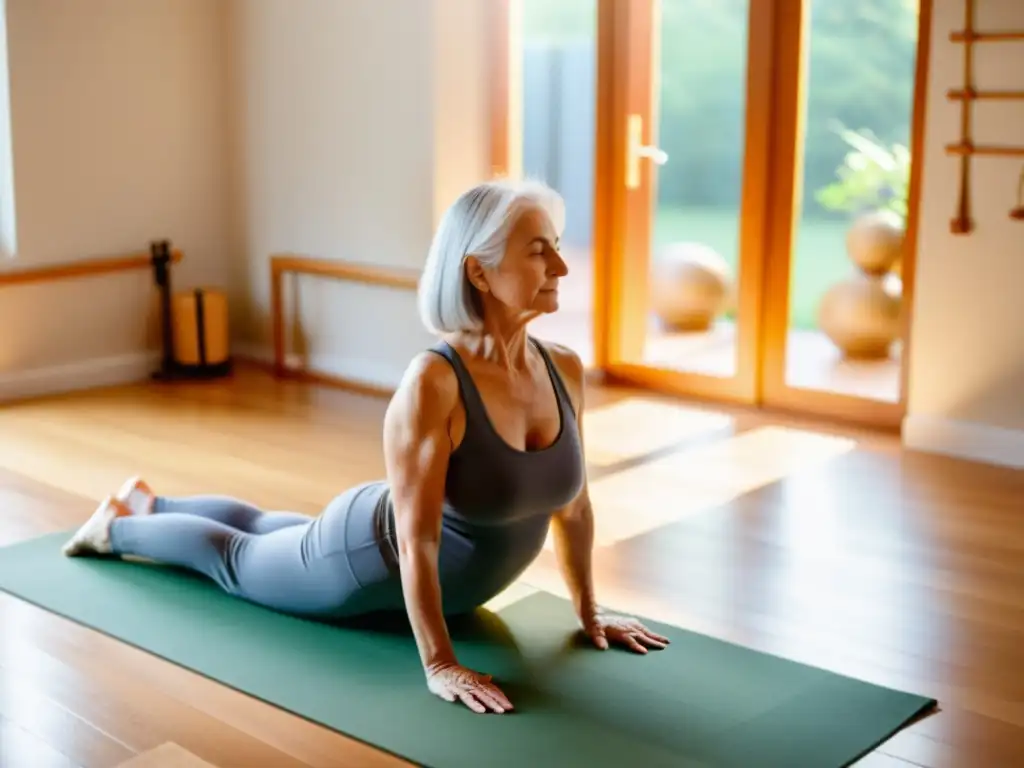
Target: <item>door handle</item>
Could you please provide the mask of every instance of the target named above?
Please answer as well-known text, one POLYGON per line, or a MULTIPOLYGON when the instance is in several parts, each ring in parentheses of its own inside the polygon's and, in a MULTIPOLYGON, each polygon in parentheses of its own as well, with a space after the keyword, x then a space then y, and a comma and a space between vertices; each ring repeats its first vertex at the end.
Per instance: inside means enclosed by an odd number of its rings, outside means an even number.
POLYGON ((627 129, 626 170, 626 186, 630 189, 636 189, 640 184, 641 171, 640 165, 641 159, 647 159, 659 166, 665 164, 668 160, 668 154, 658 147, 644 144, 642 140, 643 134, 643 117, 638 114, 632 114, 628 116, 627 129))

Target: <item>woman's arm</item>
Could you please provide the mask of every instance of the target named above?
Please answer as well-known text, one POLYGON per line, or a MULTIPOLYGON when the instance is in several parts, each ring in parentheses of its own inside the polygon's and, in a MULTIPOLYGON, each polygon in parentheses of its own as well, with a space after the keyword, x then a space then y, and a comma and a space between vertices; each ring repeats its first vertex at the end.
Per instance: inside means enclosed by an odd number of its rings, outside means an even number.
MULTIPOLYGON (((552 528, 560 569, 569 590, 583 630, 598 648, 606 649, 613 643, 643 654, 648 648, 663 649, 670 643, 668 638, 652 631, 634 618, 603 613, 598 606, 594 592, 592 572, 592 552, 594 545, 594 518, 585 471, 584 481, 580 492, 574 500, 553 517, 552 528)), ((583 419, 585 380, 585 371, 579 358, 569 350, 555 345, 552 349, 552 356, 562 375, 574 404, 582 447, 583 443, 583 419)))
POLYGON ((591 559, 594 542, 594 518, 585 486, 575 501, 558 512, 552 519, 552 533, 561 574, 570 592, 577 616, 585 630, 590 628, 599 611, 593 584, 591 559))
POLYGON ((412 362, 391 402, 384 419, 384 449, 386 468, 394 506, 401 577, 408 614, 424 668, 428 672, 440 666, 457 663, 443 614, 437 564, 446 473, 450 451, 449 421, 458 400, 457 382, 447 362, 431 353, 423 353, 412 362))
MULTIPOLYGON (((592 576, 592 552, 594 544, 594 520, 584 465, 584 482, 581 490, 573 502, 557 512, 552 519, 552 533, 561 574, 570 592, 577 615, 584 628, 589 628, 598 612, 592 576)), ((575 409, 581 446, 583 446, 583 421, 585 369, 579 357, 568 348, 555 344, 546 344, 565 384, 575 409)))

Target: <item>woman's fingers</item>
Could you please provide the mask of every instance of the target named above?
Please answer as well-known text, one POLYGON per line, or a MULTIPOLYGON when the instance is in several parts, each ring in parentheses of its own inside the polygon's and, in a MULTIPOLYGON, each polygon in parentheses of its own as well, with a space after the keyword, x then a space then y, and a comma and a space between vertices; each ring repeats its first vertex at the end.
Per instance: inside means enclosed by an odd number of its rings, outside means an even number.
POLYGON ((648 652, 646 647, 639 642, 633 634, 627 634, 624 638, 626 645, 632 650, 638 653, 645 654, 648 652))
POLYGON ((670 642, 668 638, 652 631, 640 622, 634 622, 630 629, 629 634, 651 648, 662 649, 666 647, 670 642))
POLYGON ((631 631, 622 631, 615 634, 616 641, 631 650, 638 653, 645 654, 648 652, 648 648, 659 649, 664 649, 667 644, 660 641, 657 634, 648 634, 638 629, 631 631))
POLYGON ((473 691, 473 694, 484 706, 497 713, 504 713, 507 709, 512 708, 506 702, 502 702, 503 696, 497 693, 494 689, 481 687, 473 691))
MULTIPOLYGON (((489 710, 499 714, 513 709, 512 704, 500 689, 493 685, 482 681, 483 675, 481 679, 473 682, 465 681, 456 686, 446 687, 446 695, 443 697, 450 701, 458 699, 474 712, 484 713, 489 710)), ((491 679, 488 675, 485 679, 491 679)))
POLYGON ((649 632, 640 632, 633 635, 647 647, 660 650, 666 648, 669 643, 668 639, 661 636, 655 633, 649 632))
POLYGON ((489 710, 500 714, 512 709, 512 705, 502 693, 493 686, 485 685, 480 685, 459 692, 459 697, 466 706, 478 713, 484 713, 489 710))
POLYGON ((510 701, 500 689, 493 685, 489 685, 487 688, 488 693, 493 697, 503 710, 507 711, 513 709, 513 705, 510 701))
POLYGON ((670 644, 669 638, 654 632, 647 628, 641 625, 641 629, 644 634, 652 640, 661 643, 663 647, 670 644))
POLYGON ((460 691, 458 694, 459 699, 470 709, 481 714, 486 712, 486 708, 475 697, 472 692, 460 691))

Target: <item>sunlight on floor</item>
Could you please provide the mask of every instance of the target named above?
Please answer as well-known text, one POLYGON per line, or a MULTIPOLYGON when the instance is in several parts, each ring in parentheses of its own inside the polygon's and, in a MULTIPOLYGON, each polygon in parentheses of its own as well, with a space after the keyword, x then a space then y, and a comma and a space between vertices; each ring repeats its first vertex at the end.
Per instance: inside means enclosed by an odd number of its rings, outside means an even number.
POLYGON ((485 609, 495 612, 499 611, 542 590, 536 587, 521 581, 516 581, 501 593, 493 598, 484 605, 485 609))
MULTIPOLYGON (((597 546, 607 546, 726 503, 754 490, 830 460, 853 449, 857 445, 853 440, 782 427, 765 427, 689 450, 677 452, 596 480, 589 487, 595 512, 597 546)), ((554 550, 550 535, 545 547, 554 550)))
MULTIPOLYGON (((38 693, 40 681, 53 682, 69 671, 49 655, 34 646, 34 639, 45 635, 52 617, 29 604, 4 593, 0 593, 0 627, 4 628, 0 635, 0 684, 0 712, 16 713, 21 726, 29 725, 36 734, 65 734, 74 728, 73 716, 55 703, 38 693), (24 683, 35 680, 35 685, 24 683)), ((13 723, 0 715, 0 765, 38 765, 40 744, 13 723)), ((53 764, 69 765, 64 759, 55 759, 53 764)), ((55 753, 55 758, 64 757, 55 753)))
POLYGON ((588 409, 584 412, 583 425, 587 464, 596 467, 604 467, 627 460, 636 459, 673 446, 695 437, 729 429, 734 426, 734 419, 724 414, 669 403, 652 398, 631 397, 617 402, 588 409))
POLYGON ((147 751, 139 753, 129 760, 119 764, 116 768, 217 768, 213 764, 206 762, 174 742, 165 742, 157 747, 147 751))

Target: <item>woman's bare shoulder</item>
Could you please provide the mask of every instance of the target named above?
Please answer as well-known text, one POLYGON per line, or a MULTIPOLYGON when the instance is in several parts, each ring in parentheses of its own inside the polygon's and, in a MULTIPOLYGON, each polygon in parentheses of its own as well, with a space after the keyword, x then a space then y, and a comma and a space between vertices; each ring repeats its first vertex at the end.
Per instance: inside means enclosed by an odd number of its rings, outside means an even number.
POLYGON ((559 372, 565 384, 574 403, 578 406, 582 399, 585 376, 585 368, 579 355, 569 347, 559 343, 548 341, 537 340, 548 353, 559 372))
POLYGON ((457 405, 459 396, 458 380, 450 363, 440 355, 429 351, 423 351, 415 356, 408 365, 388 407, 386 421, 422 424, 436 424, 447 420, 457 405))

